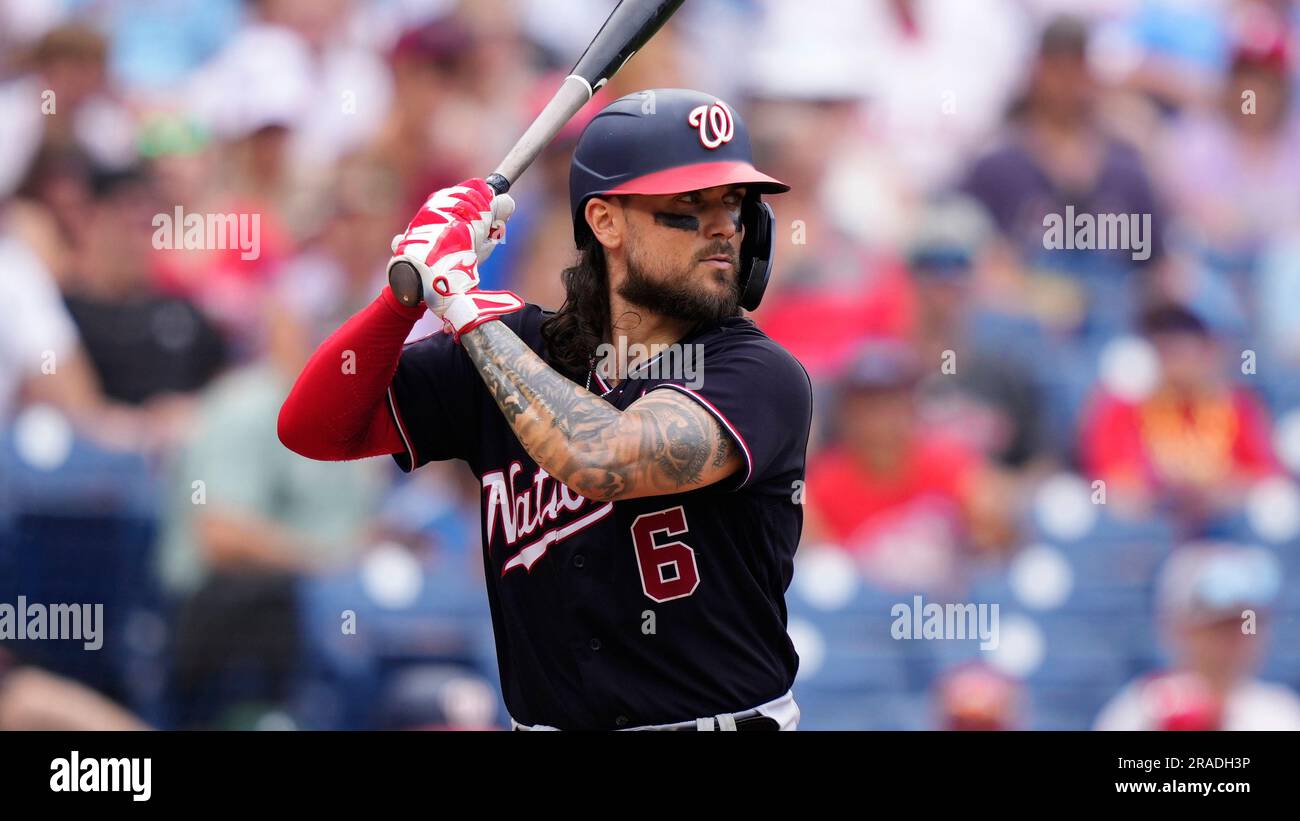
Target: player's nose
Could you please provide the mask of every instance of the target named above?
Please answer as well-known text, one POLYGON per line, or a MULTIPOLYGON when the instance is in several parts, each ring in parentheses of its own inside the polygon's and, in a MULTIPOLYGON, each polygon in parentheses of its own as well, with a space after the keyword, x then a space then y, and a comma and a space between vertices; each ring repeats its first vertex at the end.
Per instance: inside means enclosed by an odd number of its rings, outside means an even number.
POLYGON ((739 213, 722 205, 717 205, 706 210, 701 223, 701 228, 707 238, 714 240, 732 241, 741 230, 741 225, 739 213))

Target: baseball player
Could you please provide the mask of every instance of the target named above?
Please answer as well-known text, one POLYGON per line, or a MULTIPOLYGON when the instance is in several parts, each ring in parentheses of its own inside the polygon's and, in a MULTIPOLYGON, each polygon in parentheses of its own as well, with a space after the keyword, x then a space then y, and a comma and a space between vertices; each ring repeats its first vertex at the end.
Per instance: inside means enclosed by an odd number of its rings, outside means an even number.
POLYGON ((408 308, 388 289, 319 346, 279 413, 279 436, 288 448, 314 459, 340 460, 390 454, 406 472, 432 460, 464 459, 480 480, 485 571, 504 696, 515 729, 795 729, 799 713, 791 693, 798 660, 786 631, 785 592, 802 523, 802 486, 812 407, 810 382, 801 364, 742 315, 758 306, 769 275, 774 215, 760 195, 790 188, 753 168, 746 126, 727 103, 696 90, 660 89, 622 97, 598 113, 582 133, 571 164, 570 201, 579 261, 564 273, 566 303, 554 313, 526 303, 513 293, 479 291, 477 267, 492 249, 494 227, 509 217, 515 204, 477 178, 434 193, 394 243, 392 262, 415 265, 424 287, 425 305, 408 308), (656 349, 694 352, 692 374, 656 366, 656 349), (426 308, 441 318, 446 332, 403 345, 426 308), (609 350, 633 351, 630 360, 610 362, 609 350), (356 368, 339 366, 350 353, 356 368))

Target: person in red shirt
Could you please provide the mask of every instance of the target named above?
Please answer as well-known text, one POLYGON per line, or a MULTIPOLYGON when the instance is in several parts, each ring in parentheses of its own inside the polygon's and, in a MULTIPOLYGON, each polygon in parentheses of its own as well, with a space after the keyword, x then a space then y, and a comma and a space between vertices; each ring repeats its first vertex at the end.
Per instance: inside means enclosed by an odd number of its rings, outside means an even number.
POLYGON ((1271 446, 1267 413, 1252 394, 1227 378, 1221 345, 1201 318, 1181 305, 1160 305, 1146 310, 1140 321, 1141 330, 1156 351, 1160 375, 1150 392, 1138 399, 1123 398, 1103 389, 1096 394, 1084 421, 1080 455, 1088 475, 1106 481, 1108 496, 1123 510, 1140 513, 1155 505, 1167 507, 1187 525, 1197 526, 1239 506, 1245 491, 1255 481, 1278 471, 1271 446))
POLYGON ((835 442, 812 460, 809 470, 808 522, 813 542, 832 543, 857 555, 868 577, 886 586, 948 588, 958 580, 965 548, 1000 548, 1011 541, 1007 501, 1013 497, 1001 475, 974 448, 960 440, 933 431, 917 421, 916 387, 921 375, 921 366, 912 348, 894 341, 868 342, 844 374, 834 420, 835 442))

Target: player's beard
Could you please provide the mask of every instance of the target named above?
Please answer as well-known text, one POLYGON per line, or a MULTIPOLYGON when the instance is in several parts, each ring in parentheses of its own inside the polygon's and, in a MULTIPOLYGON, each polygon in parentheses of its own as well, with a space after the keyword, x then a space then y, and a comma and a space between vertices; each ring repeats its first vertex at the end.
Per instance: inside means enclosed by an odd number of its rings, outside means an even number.
POLYGON ((701 324, 718 324, 722 319, 740 315, 738 281, 734 272, 727 281, 725 290, 718 293, 704 287, 692 285, 692 278, 701 277, 696 271, 699 262, 693 261, 690 269, 675 276, 653 277, 635 254, 628 255, 626 276, 618 288, 618 294, 629 303, 659 315, 701 324))

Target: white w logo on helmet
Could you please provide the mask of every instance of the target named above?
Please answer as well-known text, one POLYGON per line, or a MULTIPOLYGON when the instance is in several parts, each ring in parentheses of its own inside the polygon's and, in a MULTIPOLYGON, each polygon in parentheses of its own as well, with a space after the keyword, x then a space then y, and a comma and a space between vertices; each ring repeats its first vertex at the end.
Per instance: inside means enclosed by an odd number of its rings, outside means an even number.
POLYGON ((734 135, 734 121, 731 113, 726 104, 719 100, 708 106, 702 105, 693 109, 688 116, 688 123, 698 128, 701 142, 706 148, 712 150, 731 140, 734 135))

